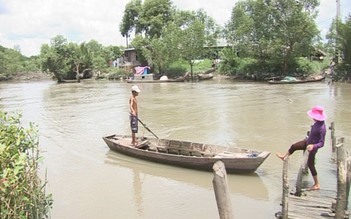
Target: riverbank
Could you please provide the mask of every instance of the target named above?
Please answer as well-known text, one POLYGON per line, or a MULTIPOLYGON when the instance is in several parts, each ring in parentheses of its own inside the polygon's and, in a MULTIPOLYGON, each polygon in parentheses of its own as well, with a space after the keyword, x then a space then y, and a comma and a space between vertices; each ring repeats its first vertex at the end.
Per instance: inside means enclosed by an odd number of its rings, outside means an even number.
POLYGON ((36 72, 23 72, 17 73, 17 74, 10 77, 4 77, 0 78, 0 82, 3 81, 35 81, 46 80, 50 80, 52 79, 52 75, 42 72, 38 71, 36 72))

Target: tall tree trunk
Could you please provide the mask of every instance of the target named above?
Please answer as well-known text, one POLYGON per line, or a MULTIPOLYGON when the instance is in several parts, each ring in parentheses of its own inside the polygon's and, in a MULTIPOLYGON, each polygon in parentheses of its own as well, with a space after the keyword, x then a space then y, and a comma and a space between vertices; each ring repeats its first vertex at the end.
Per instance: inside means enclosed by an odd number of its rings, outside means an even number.
POLYGON ((54 75, 57 80, 58 83, 62 83, 62 79, 59 73, 55 72, 53 72, 54 75))
POLYGON ((78 83, 80 83, 80 77, 79 68, 80 64, 79 63, 75 63, 76 65, 76 72, 75 70, 76 74, 76 78, 78 83))
POLYGON ((192 61, 190 61, 191 75, 191 81, 195 80, 194 79, 193 70, 193 65, 192 61))
POLYGON ((291 47, 290 47, 286 49, 286 53, 284 57, 283 64, 283 72, 284 74, 287 73, 289 60, 290 58, 291 51, 291 47))

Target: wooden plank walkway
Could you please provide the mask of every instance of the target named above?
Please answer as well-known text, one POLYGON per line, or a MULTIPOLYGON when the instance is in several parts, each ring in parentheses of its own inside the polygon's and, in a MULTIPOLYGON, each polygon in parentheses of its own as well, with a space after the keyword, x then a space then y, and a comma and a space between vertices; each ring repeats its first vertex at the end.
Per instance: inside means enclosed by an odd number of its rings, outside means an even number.
POLYGON ((295 219, 318 219, 323 218, 325 219, 327 215, 334 216, 332 207, 334 201, 335 203, 336 191, 325 190, 321 190, 309 191, 302 191, 302 196, 295 196, 293 193, 288 195, 288 218, 295 219))
POLYGON ((288 176, 289 156, 284 160, 283 169, 283 192, 281 205, 283 209, 275 214, 276 218, 283 219, 307 219, 334 218, 338 219, 349 218, 349 213, 347 210, 351 176, 351 158, 344 146, 344 138, 340 138, 338 145, 335 145, 334 127, 333 122, 331 127, 332 131, 332 151, 336 153, 337 157, 336 164, 337 185, 335 189, 331 190, 322 189, 320 190, 306 190, 302 189, 302 179, 307 171, 307 162, 309 154, 307 150, 304 153, 304 158, 297 177, 295 191, 291 192, 290 189, 288 176))

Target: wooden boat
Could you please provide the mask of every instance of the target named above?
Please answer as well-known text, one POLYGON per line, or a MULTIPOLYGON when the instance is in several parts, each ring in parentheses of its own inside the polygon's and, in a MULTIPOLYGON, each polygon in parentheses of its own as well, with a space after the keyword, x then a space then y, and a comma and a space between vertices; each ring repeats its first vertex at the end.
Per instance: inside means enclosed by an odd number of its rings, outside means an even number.
POLYGON ((208 80, 213 78, 213 74, 211 73, 199 73, 201 74, 197 74, 197 77, 199 81, 204 80, 208 80))
POLYGON ((135 76, 131 79, 129 79, 128 78, 127 83, 162 83, 179 82, 183 82, 186 80, 182 77, 183 78, 173 79, 169 79, 167 78, 169 77, 163 76, 159 79, 154 79, 154 75, 152 74, 149 74, 145 75, 133 75, 135 76))
POLYGON ((130 79, 126 80, 128 84, 129 83, 164 83, 179 82, 185 82, 185 79, 181 78, 177 79, 173 79, 161 80, 140 80, 130 79))
POLYGON ((239 148, 224 147, 222 146, 184 141, 152 138, 148 138, 138 139, 141 141, 140 146, 136 147, 130 145, 131 141, 131 137, 122 135, 111 135, 102 138, 111 150, 142 159, 175 166, 201 170, 211 171, 214 163, 220 160, 224 162, 227 173, 250 173, 255 172, 258 168, 271 153, 267 151, 258 151, 239 148))
MULTIPOLYGON (((57 82, 59 83, 81 83, 76 79, 63 79, 59 81, 57 82)), ((81 79, 80 81, 82 81, 81 79)))
POLYGON ((323 75, 321 75, 316 77, 307 79, 297 79, 293 77, 286 77, 281 80, 269 80, 268 83, 271 84, 291 84, 304 83, 319 82, 325 79, 325 76, 323 75))

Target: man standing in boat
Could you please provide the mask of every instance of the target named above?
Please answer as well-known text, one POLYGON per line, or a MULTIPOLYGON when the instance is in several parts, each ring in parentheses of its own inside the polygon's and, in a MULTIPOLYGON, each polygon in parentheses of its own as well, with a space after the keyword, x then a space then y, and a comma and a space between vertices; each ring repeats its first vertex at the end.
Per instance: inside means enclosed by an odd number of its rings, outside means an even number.
POLYGON ((135 85, 131 87, 132 94, 129 100, 130 112, 130 123, 132 135, 132 140, 131 145, 136 146, 138 144, 136 140, 136 133, 138 133, 138 111, 137 100, 136 98, 140 92, 139 86, 135 85))

